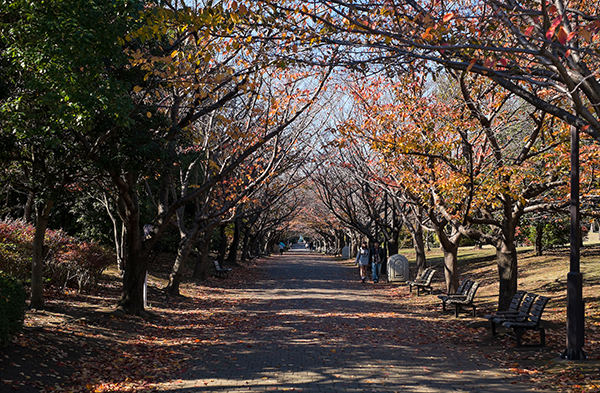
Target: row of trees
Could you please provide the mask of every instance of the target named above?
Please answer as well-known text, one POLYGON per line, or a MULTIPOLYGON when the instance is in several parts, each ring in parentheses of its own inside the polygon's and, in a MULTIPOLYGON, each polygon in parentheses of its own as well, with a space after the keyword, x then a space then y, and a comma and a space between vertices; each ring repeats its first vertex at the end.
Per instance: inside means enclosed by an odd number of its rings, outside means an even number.
POLYGON ((598 65, 600 21, 594 8, 588 2, 488 0, 443 2, 437 1, 352 2, 323 0, 310 3, 295 11, 292 2, 271 2, 275 12, 288 13, 288 28, 312 40, 312 45, 320 48, 319 56, 313 51, 303 60, 311 64, 336 64, 356 71, 363 76, 349 86, 354 102, 349 119, 336 127, 342 136, 334 153, 336 169, 327 169, 320 184, 339 181, 349 185, 354 191, 323 188, 323 200, 345 225, 368 237, 375 233, 369 226, 386 227, 377 218, 385 215, 391 224, 390 211, 409 213, 413 233, 418 233, 424 224, 435 231, 444 250, 447 286, 450 291, 457 287, 456 250, 461 238, 467 237, 496 247, 500 287, 499 307, 506 308, 517 287, 516 231, 524 216, 534 212, 557 212, 567 207, 568 187, 568 136, 572 126, 586 136, 582 152, 582 201, 589 215, 597 217, 597 180, 593 169, 598 159, 596 142, 600 141, 598 65), (389 203, 389 196, 393 196, 397 209, 381 208, 381 204, 389 203), (379 213, 373 216, 369 209, 374 206, 379 213))
POLYGON ((7 197, 12 189, 27 196, 22 202, 24 218, 35 218, 35 229, 31 289, 31 308, 44 308, 43 287, 44 235, 56 206, 62 208, 64 199, 92 199, 101 204, 110 218, 120 267, 123 271, 123 288, 118 308, 132 314, 143 312, 143 285, 152 250, 171 227, 179 233, 179 243, 167 291, 178 294, 182 264, 199 240, 202 258, 198 275, 202 275, 214 228, 223 235, 227 224, 235 227, 230 254, 234 258, 241 241, 244 255, 268 247, 263 243, 275 240, 275 231, 294 211, 301 198, 296 191, 299 178, 296 174, 312 148, 310 144, 311 125, 317 97, 328 75, 327 69, 293 68, 270 57, 279 30, 250 28, 239 22, 251 16, 246 6, 216 2, 197 4, 135 0, 102 1, 56 0, 45 2, 22 0, 11 2, 2 12, 0 51, 2 80, 1 115, 3 182, 7 197), (252 33, 260 35, 263 40, 252 40, 252 33))
MULTIPOLYGON (((306 168, 315 175, 312 193, 322 200, 326 209, 303 204, 320 215, 307 216, 312 228, 329 242, 347 236, 381 234, 394 248, 402 223, 410 226, 420 266, 425 266, 422 231, 435 230, 444 250, 448 290, 457 286, 456 248, 462 238, 468 237, 497 247, 501 307, 505 307, 516 289, 515 232, 523 217, 531 212, 562 210, 567 194, 567 133, 571 126, 588 136, 583 153, 584 168, 591 168, 598 156, 593 142, 600 141, 600 85, 597 78, 600 20, 589 2, 489 0, 442 2, 437 0, 364 2, 320 0, 300 5, 294 1, 217 1, 199 2, 120 0, 114 2, 58 0, 41 3, 21 0, 12 2, 2 15, 1 64, 2 158, 7 164, 3 180, 26 191, 25 216, 37 205, 31 305, 42 306, 40 268, 44 256, 43 235, 53 208, 66 193, 90 192, 110 210, 124 269, 123 293, 118 306, 131 313, 142 311, 142 286, 150 253, 171 225, 177 228, 181 240, 168 289, 177 293, 180 266, 197 239, 208 239, 208 232, 224 223, 237 223, 236 235, 251 220, 269 227, 273 216, 258 214, 267 206, 276 206, 274 216, 287 218, 297 197, 281 197, 294 192, 295 174, 312 147, 306 128, 317 123, 311 111, 333 68, 342 68, 344 96, 352 99, 340 112, 348 116, 330 124, 324 156, 306 168), (152 224, 146 236, 141 232, 145 224, 152 224)), ((588 214, 597 215, 595 174, 590 169, 583 178, 588 214)))

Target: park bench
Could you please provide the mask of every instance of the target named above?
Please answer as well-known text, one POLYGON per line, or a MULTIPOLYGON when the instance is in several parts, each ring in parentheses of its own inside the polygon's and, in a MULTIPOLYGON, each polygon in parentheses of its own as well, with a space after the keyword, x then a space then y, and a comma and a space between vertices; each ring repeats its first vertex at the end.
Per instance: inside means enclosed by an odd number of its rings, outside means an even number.
MULTIPOLYGON (((525 332, 529 330, 538 331, 540 335, 540 341, 539 346, 545 346, 545 330, 541 323, 542 315, 545 307, 550 299, 544 296, 540 296, 535 300, 530 313, 527 317, 519 317, 514 319, 508 318, 502 322, 502 326, 513 329, 513 335, 508 335, 516 340, 517 347, 522 347, 522 337, 525 332)), ((538 344, 529 344, 533 346, 538 344)))
POLYGON ((513 311, 509 310, 505 311, 499 311, 494 314, 483 316, 490 321, 491 327, 492 335, 496 335, 496 325, 501 325, 505 320, 519 318, 523 319, 528 317, 530 311, 537 296, 536 294, 532 293, 526 293, 517 311, 513 311))
POLYGON ((417 296, 420 296, 421 289, 425 290, 429 290, 430 294, 432 294, 432 288, 431 284, 433 277, 435 273, 435 269, 427 268, 422 274, 413 281, 408 281, 407 283, 409 287, 409 290, 412 294, 412 288, 415 287, 417 288, 417 296))
POLYGON ((474 281, 467 292, 465 298, 451 298, 446 301, 446 304, 455 306, 455 317, 458 317, 460 311, 464 308, 470 307, 472 309, 472 313, 475 318, 476 314, 476 305, 473 303, 475 295, 481 283, 474 281))
POLYGON ((456 292, 439 295, 438 296, 439 299, 442 300, 442 308, 445 313, 446 310, 446 303, 449 299, 454 298, 465 298, 469 290, 473 283, 473 281, 469 279, 464 279, 460 284, 456 292))
POLYGON ((214 260, 215 274, 216 277, 223 278, 227 278, 228 276, 228 274, 231 269, 232 268, 222 268, 220 265, 218 260, 214 260))
POLYGON ((513 297, 509 305, 508 310, 502 311, 497 311, 492 314, 488 314, 484 315, 484 318, 490 320, 493 318, 497 318, 499 317, 517 313, 519 312, 519 308, 527 292, 522 290, 518 290, 513 297))

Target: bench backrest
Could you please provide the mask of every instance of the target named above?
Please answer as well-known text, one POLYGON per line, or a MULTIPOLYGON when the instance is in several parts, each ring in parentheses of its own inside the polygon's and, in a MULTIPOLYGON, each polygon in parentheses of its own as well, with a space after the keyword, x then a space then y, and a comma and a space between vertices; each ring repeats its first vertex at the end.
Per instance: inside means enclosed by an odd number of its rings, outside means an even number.
POLYGON ((456 293, 461 294, 463 294, 468 290, 466 289, 467 285, 473 280, 468 279, 464 279, 459 285, 459 286, 457 289, 456 293))
POLYGON ((425 283, 426 285, 430 285, 436 270, 429 268, 427 274, 424 278, 425 283))
POLYGON ((215 269, 218 270, 223 270, 220 265, 218 260, 214 260, 213 262, 214 262, 215 269))
POLYGON ((525 297, 526 291, 520 290, 518 290, 513 297, 509 306, 508 311, 515 311, 519 310, 519 307, 524 297, 525 297))
POLYGON ((473 300, 478 288, 479 288, 480 284, 479 282, 474 281, 469 289, 469 290, 467 293, 465 301, 470 304, 473 300))
POLYGON ((536 294, 532 293, 527 293, 524 297, 519 308, 519 312, 526 313, 524 314, 529 314, 530 311, 535 300, 537 296, 536 294))
POLYGON ((474 283, 474 281, 469 279, 470 280, 466 280, 466 282, 462 290, 459 290, 458 293, 466 296, 470 290, 474 283))
POLYGON ((425 279, 427 275, 431 269, 432 268, 427 268, 424 270, 419 274, 417 276, 415 279, 416 280, 425 280, 425 279))
POLYGON ((543 296, 539 296, 534 303, 530 313, 530 319, 531 321, 536 323, 536 325, 539 325, 543 311, 550 298, 543 296))

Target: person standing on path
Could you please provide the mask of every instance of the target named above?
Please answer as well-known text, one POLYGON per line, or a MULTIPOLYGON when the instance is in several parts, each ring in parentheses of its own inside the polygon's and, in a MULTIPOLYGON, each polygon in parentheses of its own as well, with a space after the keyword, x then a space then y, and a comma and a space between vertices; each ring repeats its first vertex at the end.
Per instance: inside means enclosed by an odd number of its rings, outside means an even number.
POLYGON ((381 245, 376 241, 370 251, 370 259, 372 266, 372 275, 374 283, 378 283, 381 272, 381 267, 383 262, 385 258, 385 254, 383 249, 379 247, 381 245))
POLYGON ((366 279, 367 271, 367 267, 370 262, 370 251, 368 247, 366 242, 363 242, 360 247, 358 251, 355 263, 359 265, 359 269, 362 281, 364 283, 366 279))

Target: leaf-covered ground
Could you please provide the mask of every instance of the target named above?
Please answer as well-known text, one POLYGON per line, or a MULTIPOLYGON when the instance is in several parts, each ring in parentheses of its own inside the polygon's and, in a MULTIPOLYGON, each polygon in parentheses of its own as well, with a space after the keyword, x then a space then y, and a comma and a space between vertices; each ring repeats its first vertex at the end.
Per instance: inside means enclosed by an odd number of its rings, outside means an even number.
MULTIPOLYGON (((151 319, 114 315, 113 308, 119 293, 118 277, 108 273, 96 292, 84 294, 69 290, 47 289, 47 311, 27 313, 25 328, 11 346, 0 352, 0 391, 45 392, 68 392, 155 391, 159 385, 170 381, 182 372, 200 345, 219 345, 221 332, 234 328, 243 336, 252 335, 258 321, 238 312, 249 299, 242 295, 245 287, 261 278, 268 259, 234 268, 227 280, 212 279, 200 285, 185 283, 180 298, 166 297, 158 288, 163 287, 170 257, 158 258, 150 279, 151 319)), ((423 344, 451 341, 465 345, 465 351, 472 349, 484 352, 487 357, 539 389, 575 392, 600 392, 600 308, 597 303, 600 292, 600 249, 586 249, 583 254, 584 294, 586 301, 586 352, 591 359, 585 362, 566 362, 558 359, 565 346, 565 279, 568 268, 568 254, 564 251, 536 257, 526 253, 520 255, 520 285, 523 289, 550 296, 552 300, 545 312, 547 331, 547 347, 519 349, 509 337, 492 338, 483 318, 473 318, 465 314, 456 320, 451 314, 442 314, 437 296, 411 296, 404 285, 379 285, 373 289, 382 296, 388 296, 397 308, 414 313, 432 322, 433 329, 420 333, 419 339, 423 344)), ((488 249, 465 251, 465 263, 461 268, 461 276, 483 281, 477 297, 479 316, 495 309, 497 288, 495 281, 496 270, 488 249)), ((351 340, 349 329, 339 329, 336 339, 351 340)), ((438 276, 435 290, 441 293, 443 286, 438 276)), ((439 263, 434 251, 429 257, 432 263, 439 263)), ((539 337, 533 336, 525 340, 535 341, 539 337)))

